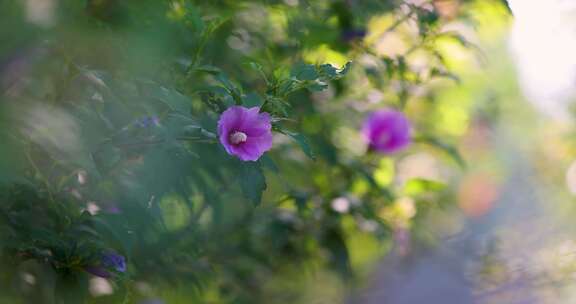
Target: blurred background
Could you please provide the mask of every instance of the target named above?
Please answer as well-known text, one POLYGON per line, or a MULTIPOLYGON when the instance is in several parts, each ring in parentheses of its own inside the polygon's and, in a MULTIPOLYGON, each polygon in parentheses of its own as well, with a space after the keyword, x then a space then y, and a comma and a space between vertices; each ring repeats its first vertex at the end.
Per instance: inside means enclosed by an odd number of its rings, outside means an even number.
POLYGON ((576 185, 576 141, 572 101, 576 95, 576 4, 569 0, 432 0, 389 1, 369 0, 213 0, 0 0, 0 270, 0 303, 306 303, 570 303, 576 300, 576 247, 574 226, 576 185), (218 116, 233 104, 260 107, 273 116, 274 145, 258 162, 242 162, 226 153, 216 137, 218 116), (363 120, 373 111, 389 107, 404 112, 412 124, 412 145, 391 156, 369 150, 360 133, 363 120))

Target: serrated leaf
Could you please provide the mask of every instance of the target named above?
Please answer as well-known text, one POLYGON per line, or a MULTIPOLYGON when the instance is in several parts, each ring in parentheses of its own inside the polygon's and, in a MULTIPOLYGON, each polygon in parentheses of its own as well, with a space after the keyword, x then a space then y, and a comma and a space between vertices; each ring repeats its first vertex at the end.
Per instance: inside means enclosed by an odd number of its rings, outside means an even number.
POLYGON ((243 193, 245 197, 251 201, 256 206, 260 204, 263 192, 267 187, 266 180, 259 163, 243 163, 240 175, 240 185, 243 193))

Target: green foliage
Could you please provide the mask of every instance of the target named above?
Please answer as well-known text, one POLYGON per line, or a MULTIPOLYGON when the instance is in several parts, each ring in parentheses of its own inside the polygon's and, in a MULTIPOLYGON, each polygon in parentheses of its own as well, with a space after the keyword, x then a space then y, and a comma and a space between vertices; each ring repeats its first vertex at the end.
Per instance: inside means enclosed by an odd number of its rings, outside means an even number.
MULTIPOLYGON (((433 93, 419 101, 413 92, 437 78, 459 79, 447 67, 432 42, 441 37, 442 18, 434 11, 393 1, 304 1, 294 6, 285 1, 153 1, 92 1, 60 0, 48 20, 34 20, 24 5, 11 1, 0 3, 0 41, 9 41, 0 45, 1 139, 7 138, 0 160, 0 182, 0 258, 2 269, 0 295, 12 299, 38 299, 47 293, 54 296, 45 303, 139 303, 152 295, 179 298, 170 291, 185 294, 188 302, 209 303, 270 303, 270 285, 291 269, 334 271, 344 282, 356 279, 348 238, 360 233, 380 241, 388 242, 395 224, 382 217, 382 211, 400 195, 417 196, 445 190, 439 181, 413 179, 402 187, 396 185, 395 165, 419 146, 385 159, 385 169, 378 156, 367 152, 358 129, 367 111, 385 107, 407 108, 407 104, 432 104, 433 93), (271 115, 275 147, 256 162, 242 162, 227 153, 219 142, 217 125, 220 114, 233 105, 258 108, 271 115), (382 31, 367 28, 371 20, 382 15, 398 20, 381 35, 393 32, 411 17, 417 21, 419 32, 410 38, 415 47, 400 55, 378 54, 363 36, 348 40, 349 31, 382 31), (102 253, 110 250, 127 257, 127 272, 113 271, 114 295, 97 298, 89 292, 90 268, 100 264, 102 253), (417 69, 409 56, 418 49, 430 59, 424 68, 417 69), (365 102, 367 91, 385 92, 387 97, 374 103, 365 102), (33 288, 20 280, 25 273, 38 279, 33 288), (339 209, 331 205, 338 197, 350 205, 339 209)), ((456 149, 440 140, 445 134, 434 134, 421 140, 443 150, 463 167, 464 161, 456 149)), ((292 289, 277 293, 296 294, 292 289)), ((450 35, 466 46, 465 40, 450 35)))
POLYGON ((262 195, 266 188, 267 187, 265 177, 259 164, 257 163, 246 163, 241 165, 242 166, 239 178, 240 179, 240 183, 244 196, 256 205, 259 205, 261 201, 262 195))

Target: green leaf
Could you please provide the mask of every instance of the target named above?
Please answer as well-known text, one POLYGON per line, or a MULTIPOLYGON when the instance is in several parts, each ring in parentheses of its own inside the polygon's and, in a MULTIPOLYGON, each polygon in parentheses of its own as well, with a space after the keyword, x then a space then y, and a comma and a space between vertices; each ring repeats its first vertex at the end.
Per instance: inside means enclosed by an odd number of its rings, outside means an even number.
POLYGON ((305 63, 300 63, 295 65, 291 71, 291 76, 295 77, 299 80, 308 81, 316 80, 319 76, 314 65, 304 64, 305 63))
POLYGON ((466 168, 466 163, 465 161, 457 149, 457 148, 436 138, 428 136, 423 136, 415 139, 417 140, 415 141, 427 144, 439 149, 444 152, 449 156, 462 168, 466 168))
POLYGON ((249 66, 260 74, 266 83, 267 86, 271 84, 270 83, 262 65, 256 62, 249 62, 248 64, 249 66))
POLYGON ((166 227, 170 231, 174 231, 185 227, 191 217, 191 212, 189 206, 187 206, 185 199, 175 194, 165 195, 160 201, 159 206, 161 208, 163 221, 166 227))
POLYGON ((411 196, 416 196, 428 192, 436 192, 444 189, 446 186, 444 183, 437 181, 420 178, 416 178, 408 181, 404 188, 404 194, 411 196))
POLYGON ((215 76, 215 78, 222 84, 223 84, 226 89, 230 95, 233 99, 236 105, 241 105, 242 103, 242 97, 241 89, 231 82, 228 77, 224 74, 220 73, 215 76))
POLYGON ((267 154, 266 154, 261 157, 260 161, 263 167, 277 174, 279 173, 279 169, 276 164, 271 157, 267 154))
POLYGON ((442 70, 438 68, 432 68, 430 72, 430 76, 431 78, 435 77, 439 77, 446 78, 450 79, 456 82, 456 83, 460 83, 461 82, 460 78, 456 75, 450 72, 442 70))
POLYGON ((324 90, 329 87, 328 86, 327 84, 319 82, 314 82, 306 86, 307 89, 313 92, 319 92, 324 90))
POLYGON ((426 36, 430 31, 433 28, 437 25, 439 20, 439 16, 435 11, 431 11, 424 9, 418 9, 417 12, 418 17, 417 19, 419 30, 420 35, 422 36, 426 36))
POLYGON ((108 215, 106 214, 93 217, 91 221, 95 230, 101 235, 106 238, 112 240, 116 243, 122 246, 122 251, 126 252, 130 252, 130 249, 135 242, 134 235, 130 233, 129 229, 125 225, 126 223, 119 216, 113 215, 108 215))
POLYGON ((332 79, 338 76, 338 70, 330 64, 323 64, 319 66, 319 70, 322 75, 328 78, 332 79))
POLYGON ((247 107, 260 107, 264 104, 263 100, 258 94, 254 93, 249 93, 251 94, 244 95, 242 99, 243 101, 243 105, 247 107))
POLYGON ((341 77, 345 76, 350 70, 352 66, 352 62, 347 62, 344 67, 340 70, 339 75, 341 77))
POLYGON ((280 116, 287 117, 288 115, 287 109, 290 105, 286 103, 280 98, 278 98, 267 94, 266 99, 266 104, 265 111, 270 112, 274 114, 278 114, 280 116))
POLYGON ((243 163, 240 176, 240 185, 243 193, 245 197, 251 201, 256 206, 260 204, 262 196, 262 194, 267 187, 266 180, 259 163, 253 162, 246 162, 248 163, 243 163))
POLYGON ((222 72, 220 68, 214 66, 208 65, 202 65, 194 68, 196 71, 216 75, 216 74, 220 74, 222 72))
POLYGON ((323 64, 318 67, 318 70, 323 80, 334 80, 342 78, 349 71, 351 66, 351 62, 349 62, 340 69, 337 69, 337 68, 329 64, 323 64))
POLYGON ((285 134, 292 138, 300 147, 305 154, 310 158, 314 160, 316 159, 316 157, 311 147, 307 138, 303 135, 299 133, 293 132, 281 131, 285 134))
POLYGON ((328 250, 329 254, 329 265, 344 279, 350 279, 352 273, 352 269, 350 263, 350 258, 347 246, 346 241, 341 231, 338 227, 334 227, 327 230, 322 241, 322 245, 328 250))
POLYGON ((214 94, 214 95, 223 96, 227 95, 228 93, 227 89, 223 87, 218 85, 213 85, 215 86, 203 86, 198 89, 198 92, 214 94))
POLYGON ((254 61, 248 63, 248 65, 253 69, 257 71, 263 71, 263 69, 262 65, 256 62, 252 62, 254 61))
POLYGON ((148 91, 149 96, 160 101, 165 105, 171 110, 175 112, 179 112, 183 114, 189 114, 191 107, 191 102, 188 97, 175 90, 160 86, 152 85, 149 92, 148 91))
POLYGON ((374 169, 373 178, 377 185, 382 188, 385 188, 391 185, 394 180, 396 173, 394 161, 390 158, 382 158, 379 163, 378 167, 375 171, 374 169))

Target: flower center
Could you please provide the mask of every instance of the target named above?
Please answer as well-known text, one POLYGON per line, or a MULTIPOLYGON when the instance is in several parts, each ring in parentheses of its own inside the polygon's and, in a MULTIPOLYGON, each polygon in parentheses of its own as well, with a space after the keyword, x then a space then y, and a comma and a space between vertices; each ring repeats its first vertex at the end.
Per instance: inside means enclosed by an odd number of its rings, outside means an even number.
POLYGON ((247 135, 245 133, 238 131, 234 131, 236 132, 231 133, 229 137, 230 142, 235 145, 245 142, 246 142, 247 139, 247 135))
POLYGON ((390 134, 386 133, 382 133, 377 139, 375 143, 375 144, 380 145, 386 145, 389 141, 391 138, 390 134))

